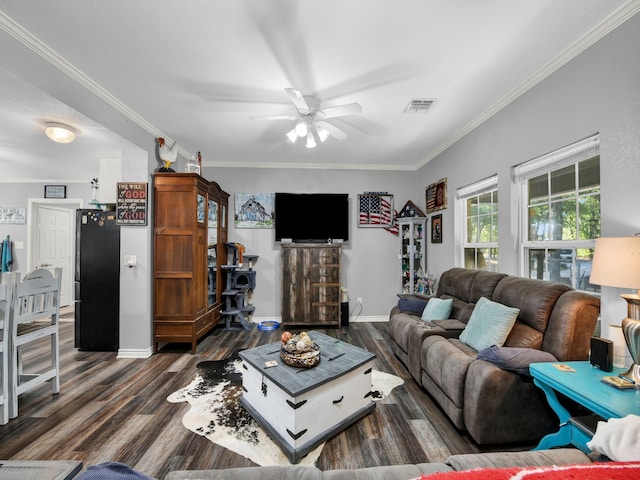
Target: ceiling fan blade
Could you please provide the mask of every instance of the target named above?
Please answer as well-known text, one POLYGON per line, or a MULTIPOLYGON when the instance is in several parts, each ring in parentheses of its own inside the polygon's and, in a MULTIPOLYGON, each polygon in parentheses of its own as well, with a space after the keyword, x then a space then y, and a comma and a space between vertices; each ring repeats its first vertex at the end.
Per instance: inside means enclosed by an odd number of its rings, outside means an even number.
POLYGON ((250 119, 267 120, 296 120, 299 118, 297 115, 289 114, 287 115, 275 115, 255 116, 251 116, 250 119))
POLYGON ((323 109, 319 112, 324 118, 332 118, 341 116, 354 115, 362 113, 362 108, 360 104, 356 103, 352 103, 323 109))
POLYGON ((316 123, 317 127, 326 129, 332 136, 339 140, 343 140, 348 136, 347 133, 335 126, 327 122, 323 121, 317 121, 316 123))
POLYGON ((285 92, 289 95, 292 102, 300 114, 305 115, 311 113, 311 109, 304 98, 304 97, 300 91, 292 88, 284 88, 285 92))

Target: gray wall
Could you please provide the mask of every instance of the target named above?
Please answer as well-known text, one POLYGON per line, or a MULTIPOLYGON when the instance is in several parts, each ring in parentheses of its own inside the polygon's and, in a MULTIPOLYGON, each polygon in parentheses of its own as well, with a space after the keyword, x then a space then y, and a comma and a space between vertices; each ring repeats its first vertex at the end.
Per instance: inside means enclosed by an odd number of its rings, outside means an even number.
POLYGON ((406 180, 412 176, 404 172, 388 172, 317 170, 204 168, 204 176, 219 183, 224 190, 230 193, 229 220, 229 241, 239 242, 246 246, 247 252, 261 255, 255 267, 257 283, 253 298, 256 308, 255 319, 280 317, 281 279, 280 244, 274 241, 274 229, 237 229, 233 227, 234 192, 251 193, 285 192, 300 193, 348 193, 350 197, 350 241, 343 245, 341 264, 342 284, 348 289, 351 314, 362 319, 377 320, 386 318, 391 307, 397 300, 396 295, 400 285, 400 266, 397 258, 400 248, 398 237, 381 228, 357 228, 358 213, 357 195, 367 191, 387 191, 394 195, 394 207, 399 211, 409 199, 420 205, 420 198, 410 198, 406 180), (363 301, 362 309, 357 307, 356 300, 360 296, 363 301))
MULTIPOLYGON (((499 177, 499 229, 500 271, 513 274, 520 273, 518 251, 514 248, 515 216, 511 178, 511 167, 599 132, 601 153, 602 236, 629 235, 640 231, 640 187, 640 58, 637 49, 640 39, 640 16, 635 16, 545 80, 425 166, 419 173, 419 183, 426 185, 443 177, 448 177, 450 203, 456 189, 497 173, 499 177)), ((444 243, 430 246, 427 259, 433 270, 438 274, 454 263, 454 212, 451 206, 443 212, 444 243)), ((626 304, 617 298, 621 291, 603 287, 602 317, 604 326, 610 323, 618 324, 626 314, 626 304)))
MULTIPOLYGON (((19 271, 23 273, 27 273, 29 267, 28 263, 27 250, 28 223, 30 220, 28 210, 28 199, 44 199, 44 184, 40 183, 8 183, 6 184, 0 184, 0 206, 5 207, 12 207, 25 208, 27 217, 25 224, 0 224, 0 240, 4 240, 8 234, 14 243, 13 256, 14 261, 12 271, 19 271), (20 249, 15 248, 15 242, 22 242, 26 248, 20 249)), ((89 184, 67 184, 67 199, 83 199, 85 207, 91 198, 91 196, 89 184)), ((50 203, 55 204, 55 199, 50 203)))
MULTIPOLYGON (((138 263, 137 267, 132 269, 126 267, 120 261, 120 310, 119 314, 120 332, 120 346, 119 355, 124 356, 147 356, 151 351, 151 266, 151 227, 123 226, 121 230, 121 259, 126 255, 136 255, 138 263)), ((48 203, 43 199, 44 183, 1 183, 0 188, 0 205, 4 207, 22 207, 27 209, 26 224, 15 225, 4 224, 0 225, 0 235, 3 240, 8 234, 14 243, 12 271, 19 272, 24 275, 29 271, 28 246, 28 226, 31 219, 28 211, 28 200, 36 200, 40 203, 48 203), (15 244, 21 241, 26 248, 16 249, 15 244)), ((151 183, 148 168, 148 152, 133 148, 122 152, 123 158, 123 180, 151 183)), ((89 203, 92 198, 90 179, 83 183, 76 183, 64 181, 48 182, 67 185, 67 200, 78 199, 83 202, 82 208, 91 208, 89 203)), ((75 209, 81 205, 60 204, 57 200, 50 200, 50 204, 75 209)), ((99 171, 97 162, 94 177, 99 177, 99 171)), ((155 159, 151 164, 155 167, 155 159)), ((150 204, 149 211, 153 208, 150 204)))

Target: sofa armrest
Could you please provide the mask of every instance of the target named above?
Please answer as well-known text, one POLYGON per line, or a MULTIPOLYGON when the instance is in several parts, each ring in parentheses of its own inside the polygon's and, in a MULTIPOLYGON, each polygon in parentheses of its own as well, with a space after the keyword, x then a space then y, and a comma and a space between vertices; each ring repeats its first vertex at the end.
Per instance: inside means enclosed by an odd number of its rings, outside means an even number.
POLYGON ((276 478, 282 480, 320 480, 322 477, 322 472, 315 467, 294 465, 290 466, 241 467, 217 470, 207 470, 175 471, 168 473, 164 480, 246 480, 270 480, 276 478))
POLYGON ((514 452, 496 452, 473 454, 463 454, 453 455, 447 458, 445 462, 450 465, 457 471, 467 470, 481 468, 497 468, 520 467, 561 465, 586 464, 592 463, 591 458, 575 448, 558 448, 560 449, 534 451, 514 452))
POLYGON ((549 406, 543 392, 528 378, 513 372, 507 371, 483 360, 475 360, 470 365, 467 372, 464 393, 464 425, 477 443, 484 444, 507 443, 517 441, 536 441, 557 428, 558 419, 549 406))

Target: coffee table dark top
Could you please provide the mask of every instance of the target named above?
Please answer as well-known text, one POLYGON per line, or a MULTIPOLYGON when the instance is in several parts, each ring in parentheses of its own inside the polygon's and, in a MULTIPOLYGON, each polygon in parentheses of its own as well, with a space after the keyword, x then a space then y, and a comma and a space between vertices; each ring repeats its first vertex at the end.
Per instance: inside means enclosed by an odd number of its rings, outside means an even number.
POLYGON ((239 352, 239 356, 246 362, 256 369, 262 371, 264 375, 292 397, 300 395, 349 372, 374 359, 377 355, 319 332, 309 331, 309 336, 319 346, 321 358, 320 363, 311 369, 292 367, 285 364, 280 357, 281 342, 274 343, 239 352), (274 360, 278 362, 278 366, 266 368, 265 362, 274 360))

